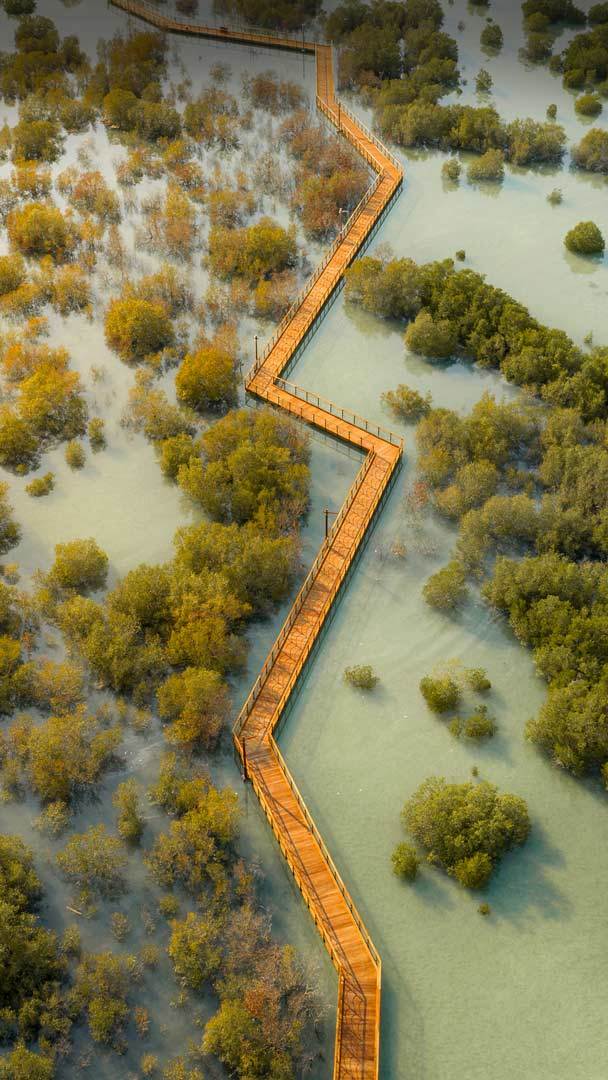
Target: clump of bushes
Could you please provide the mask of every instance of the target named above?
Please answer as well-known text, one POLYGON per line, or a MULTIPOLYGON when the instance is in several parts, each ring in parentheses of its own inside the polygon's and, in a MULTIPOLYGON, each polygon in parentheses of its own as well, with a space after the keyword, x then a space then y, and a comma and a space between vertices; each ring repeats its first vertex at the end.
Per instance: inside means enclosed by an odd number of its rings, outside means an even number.
POLYGON ((297 250, 295 230, 287 230, 269 218, 263 218, 254 225, 243 229, 229 229, 217 227, 211 229, 209 239, 209 262, 212 272, 222 279, 226 279, 236 275, 253 282, 285 270, 295 265, 297 250))
POLYGON ((17 207, 8 214, 6 223, 9 239, 13 248, 28 256, 41 257, 49 255, 58 262, 66 260, 73 254, 77 241, 77 231, 73 223, 56 207, 50 204, 31 202, 21 207, 17 207))
POLYGON ((65 459, 69 467, 74 470, 78 470, 84 467, 86 460, 86 455, 84 447, 81 442, 74 440, 70 440, 67 444, 65 450, 65 459))
POLYGON ((177 373, 175 383, 178 400, 198 411, 233 404, 237 395, 237 368, 235 356, 224 348, 209 344, 193 352, 186 355, 177 373))
POLYGON ((501 27, 497 23, 490 22, 482 29, 480 37, 481 44, 484 48, 497 51, 501 49, 503 44, 504 38, 501 27))
POLYGON ((579 115, 587 117, 597 117, 602 111, 602 101, 598 94, 592 93, 588 93, 578 97, 575 102, 575 110, 579 115))
POLYGON ((394 391, 388 391, 382 394, 381 399, 383 404, 391 410, 399 419, 415 421, 428 414, 431 408, 432 400, 430 392, 424 395, 404 384, 400 384, 394 391))
POLYGON ((69 358, 67 351, 38 344, 35 339, 39 329, 39 320, 31 320, 27 325, 27 336, 6 341, 4 350, 0 351, 0 359, 4 376, 12 386, 17 386, 18 391, 12 404, 0 408, 0 463, 20 473, 25 472, 35 463, 42 447, 55 441, 73 438, 85 431, 87 409, 78 375, 68 370, 69 358))
POLYGON ((179 467, 177 476, 180 487, 205 509, 215 520, 240 523, 256 521, 269 529, 281 527, 281 523, 295 523, 308 504, 308 438, 299 432, 293 423, 269 410, 250 411, 245 409, 231 412, 202 434, 196 444, 197 454, 179 467))
POLYGON ((402 813, 402 821, 405 828, 427 851, 427 861, 442 868, 467 888, 478 889, 486 885, 495 867, 507 851, 524 843, 529 833, 530 824, 526 802, 521 798, 511 794, 500 794, 496 787, 485 781, 478 783, 448 783, 442 777, 428 777, 405 804, 402 813))
POLYGON ((89 421, 87 431, 91 448, 96 452, 106 447, 107 443, 105 433, 105 425, 103 419, 98 417, 94 417, 89 421))
POLYGON ((464 568, 458 560, 453 560, 444 567, 429 577, 423 588, 423 595, 425 600, 430 606, 442 611, 454 611, 463 603, 467 596, 466 575, 464 568))
POLYGON ((487 70, 482 68, 478 73, 475 79, 476 91, 479 93, 488 93, 491 89, 493 85, 493 80, 491 75, 487 70))
POLYGON ((27 271, 24 259, 18 252, 11 255, 0 256, 0 298, 16 290, 25 282, 27 275, 27 271))
POLYGON ((34 11, 36 6, 36 0, 3 0, 3 7, 7 14, 13 16, 31 15, 34 11))
MULTIPOLYGON (((62 1019, 61 994, 66 975, 66 966, 56 936, 41 925, 37 911, 43 888, 34 867, 32 852, 15 836, 1 835, 0 840, 0 889, 2 896, 0 911, 0 927, 3 944, 3 974, 0 1000, 8 1033, 29 1041, 43 1033, 47 1047, 53 1036, 53 1021, 62 1019)), ((17 1077, 51 1080, 55 1072, 51 1058, 30 1052, 22 1043, 6 1057, 2 1056, 0 1074, 7 1080, 17 1077)))
POLYGON ((486 671, 482 668, 469 668, 464 670, 464 678, 466 683, 469 688, 478 693, 487 693, 491 688, 491 682, 487 675, 486 671))
POLYGON ((461 176, 462 168, 460 161, 456 158, 449 158, 442 164, 442 168, 441 170, 443 178, 454 183, 458 182, 461 176))
POLYGON ((374 672, 370 665, 357 665, 350 668, 346 668, 344 672, 344 681, 348 684, 358 689, 366 690, 370 690, 374 689, 380 679, 374 672))
POLYGON ((123 362, 137 362, 152 359, 165 349, 173 345, 174 334, 171 322, 163 305, 138 298, 114 299, 109 305, 105 321, 105 334, 108 345, 115 350, 123 362))
POLYGON ((608 173, 608 131, 598 128, 593 128, 584 135, 580 142, 572 147, 572 159, 577 166, 587 171, 593 172, 608 173))
POLYGON ((461 699, 461 690, 457 681, 449 674, 433 676, 426 676, 421 679, 419 685, 420 690, 428 706, 433 712, 440 714, 451 711, 457 707, 461 699))
POLYGON ((191 435, 182 433, 163 440, 158 443, 160 453, 159 458, 161 470, 165 476, 172 480, 177 481, 180 466, 189 464, 190 460, 196 456, 194 441, 191 435))
POLYGON ((496 728, 495 720, 489 713, 488 708, 484 705, 480 705, 469 715, 465 717, 457 717, 450 723, 449 728, 452 734, 459 738, 463 734, 465 737, 478 740, 491 737, 495 734, 496 728))
POLYGON ((54 489, 55 483, 55 478, 53 472, 49 472, 40 477, 34 478, 31 482, 26 485, 26 491, 30 496, 37 497, 41 497, 47 495, 54 489))
POLYGON ((392 868, 394 874, 405 881, 412 882, 416 879, 420 863, 419 857, 414 847, 406 842, 401 842, 395 848, 391 857, 392 868))
POLYGON ((570 230, 566 235, 564 239, 564 244, 569 251, 579 254, 586 255, 592 255, 603 254, 605 247, 605 240, 598 226, 592 220, 579 223, 570 230))
MULTIPOLYGON (((586 419, 602 415, 606 401, 603 385, 579 348, 563 332, 544 326, 534 319, 521 303, 490 285, 477 272, 456 270, 451 260, 418 266, 410 259, 383 261, 368 256, 359 260, 347 274, 347 299, 360 304, 364 309, 388 317, 411 319, 424 310, 437 319, 450 323, 458 348, 465 350, 481 365, 501 370, 508 380, 535 390, 548 402, 580 409, 586 419)), ((538 437, 538 417, 534 422, 529 409, 500 405, 486 397, 479 402, 466 422, 448 410, 434 410, 418 424, 417 439, 420 445, 423 477, 435 487, 443 487, 462 463, 483 459, 502 467, 530 457, 538 437), (484 445, 483 453, 473 453, 467 440, 470 422, 475 428, 483 415, 492 428, 504 414, 500 439, 484 445)))
POLYGON ((499 557, 492 580, 483 588, 487 599, 498 610, 506 613, 518 638, 533 648, 536 665, 549 683, 548 695, 538 714, 527 724, 526 735, 549 754, 557 764, 578 775, 599 771, 608 761, 608 733, 605 722, 606 692, 602 681, 604 672, 603 645, 593 636, 605 617, 606 570, 603 563, 587 561, 578 562, 553 552, 516 561, 499 557), (551 609, 553 613, 549 619, 546 613, 551 609))
POLYGON ((120 783, 113 795, 113 804, 117 810, 117 829, 122 839, 132 844, 138 843, 144 831, 144 821, 141 813, 139 788, 133 779, 120 783))
POLYGON ((412 352, 423 355, 432 359, 446 359, 453 355, 457 346, 457 340, 452 323, 447 319, 436 319, 429 311, 421 311, 409 325, 405 334, 405 343, 412 352))
POLYGON ((563 202, 563 193, 561 189, 555 188, 547 195, 547 200, 550 204, 554 206, 559 205, 563 202))
POLYGON ((504 178, 504 155, 502 151, 498 149, 489 149, 478 158, 472 161, 469 165, 467 171, 468 180, 474 183, 484 181, 501 182, 504 178))
MULTIPOLYGON (((597 85, 601 88, 608 76, 608 54, 606 48, 606 24, 602 17, 602 5, 599 4, 589 12, 591 28, 574 36, 560 57, 556 58, 554 68, 562 73, 565 87, 573 89, 580 89, 591 84, 597 85)), ((580 21, 584 23, 584 16, 580 21)))
POLYGON ((54 596, 61 597, 74 592, 82 594, 102 589, 106 583, 108 568, 108 557, 92 538, 90 539, 80 539, 57 544, 55 548, 55 557, 52 567, 42 578, 43 584, 54 596))

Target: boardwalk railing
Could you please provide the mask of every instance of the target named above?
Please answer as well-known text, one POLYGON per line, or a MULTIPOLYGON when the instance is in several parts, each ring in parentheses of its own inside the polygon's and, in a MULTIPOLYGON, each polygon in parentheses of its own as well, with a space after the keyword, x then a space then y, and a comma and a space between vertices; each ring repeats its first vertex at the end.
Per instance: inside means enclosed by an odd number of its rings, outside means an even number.
MULTIPOLYGON (((375 177, 372 183, 359 203, 337 235, 334 241, 322 260, 313 273, 307 280, 277 327, 271 339, 268 341, 258 359, 249 370, 246 381, 251 381, 254 375, 261 369, 284 332, 293 321, 295 315, 301 307, 304 299, 311 293, 314 286, 330 263, 335 254, 348 236, 353 226, 377 190, 382 178, 381 174, 375 177)), ((343 278, 343 274, 337 273, 335 282, 323 293, 318 302, 318 310, 313 317, 313 321, 343 278)))
POLYGON ((111 0, 117 6, 164 30, 210 37, 216 40, 307 51, 316 54, 318 109, 358 151, 377 176, 279 326, 246 380, 246 388, 258 397, 366 452, 364 461, 344 503, 305 580, 234 726, 234 742, 255 792, 338 973, 338 1003, 333 1080, 379 1080, 381 961, 369 934, 277 746, 275 736, 290 699, 399 466, 403 450, 402 441, 384 428, 282 377, 314 327, 329 299, 343 281, 345 272, 368 240, 403 182, 403 172, 395 156, 335 98, 332 47, 292 35, 273 35, 263 31, 190 22, 171 6, 151 0, 111 0))
MULTIPOLYGON (((310 630, 308 638, 284 688, 271 718, 266 726, 266 733, 270 735, 274 732, 282 717, 295 686, 305 666, 345 579, 350 570, 354 557, 361 543, 361 535, 365 535, 386 488, 384 486, 378 490, 363 522, 360 527, 360 532, 353 537, 344 554, 341 568, 334 580, 330 591, 310 630)), ((324 559, 334 546, 333 539, 324 556, 324 559)), ((367 461, 371 459, 375 455, 369 454, 367 461)), ((363 482, 364 476, 358 486, 359 489, 363 482)), ((313 579, 309 588, 315 583, 313 579)), ((356 494, 355 491, 351 504, 356 494)), ((366 471, 371 467, 372 462, 366 471)), ((318 569, 315 578, 318 576, 318 569)))
POLYGON ((138 17, 144 18, 163 29, 172 30, 176 29, 189 34, 208 37, 221 40, 230 40, 242 34, 244 39, 262 47, 286 48, 314 53, 316 44, 327 44, 321 32, 313 26, 307 26, 304 38, 302 31, 281 30, 273 32, 266 28, 251 24, 231 15, 229 19, 220 14, 207 16, 204 22, 178 10, 175 0, 110 0, 114 5, 138 17))
POLYGON ((373 423, 356 413, 338 406, 332 401, 283 378, 279 377, 275 379, 275 385, 292 396, 313 405, 332 416, 336 416, 350 425, 368 433, 372 433, 377 437, 402 448, 404 440, 388 429, 373 423))
MULTIPOLYGON (((345 117, 351 120, 358 130, 368 140, 381 152, 382 158, 389 161, 397 170, 401 170, 401 165, 396 157, 374 133, 357 118, 349 108, 342 103, 336 106, 330 106, 317 94, 317 105, 320 110, 356 147, 359 153, 363 152, 355 139, 351 137, 349 131, 343 127, 343 121, 345 117)), ((379 163, 375 157, 369 162, 377 168, 379 163)))
POLYGON ((374 462, 375 456, 372 452, 366 458, 332 527, 322 545, 302 585, 274 644, 242 708, 233 730, 242 751, 241 734, 267 677, 303 606, 305 600, 317 577, 318 572, 348 511, 361 487, 369 470, 374 462))

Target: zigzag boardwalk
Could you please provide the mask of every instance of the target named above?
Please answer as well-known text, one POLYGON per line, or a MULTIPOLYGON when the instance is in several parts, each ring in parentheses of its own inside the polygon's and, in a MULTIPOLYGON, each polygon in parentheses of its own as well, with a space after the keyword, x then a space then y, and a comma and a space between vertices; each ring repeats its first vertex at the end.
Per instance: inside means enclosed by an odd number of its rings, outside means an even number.
POLYGON ((185 22, 142 0, 111 0, 117 6, 167 31, 198 35, 224 41, 308 52, 317 56, 317 104, 322 113, 347 138, 376 173, 376 180, 280 326, 246 381, 247 391, 364 451, 366 458, 329 536, 324 543, 235 725, 234 738, 242 763, 337 970, 340 979, 333 1080, 377 1080, 379 1069, 381 961, 280 753, 274 735, 295 686, 402 458, 402 441, 368 421, 283 379, 282 375, 306 339, 326 303, 343 281, 345 271, 360 251, 403 183, 403 172, 395 158, 335 99, 332 47, 281 35, 206 26, 185 22))

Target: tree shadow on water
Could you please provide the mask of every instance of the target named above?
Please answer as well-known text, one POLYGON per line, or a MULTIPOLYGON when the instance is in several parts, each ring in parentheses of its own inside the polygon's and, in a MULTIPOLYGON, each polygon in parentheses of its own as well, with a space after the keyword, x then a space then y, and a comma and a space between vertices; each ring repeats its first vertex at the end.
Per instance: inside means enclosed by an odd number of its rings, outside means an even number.
POLYGON ((539 916, 544 919, 565 921, 572 915, 572 903, 552 878, 550 871, 564 866, 565 860, 560 850, 550 843, 542 828, 534 823, 529 838, 524 846, 506 855, 495 873, 486 896, 491 905, 494 917, 504 919, 517 926, 523 926, 527 921, 537 920, 539 916))
POLYGON ((425 908, 431 908, 440 909, 446 912, 455 907, 456 901, 454 894, 454 882, 435 867, 423 862, 421 866, 414 886, 417 898, 425 908))

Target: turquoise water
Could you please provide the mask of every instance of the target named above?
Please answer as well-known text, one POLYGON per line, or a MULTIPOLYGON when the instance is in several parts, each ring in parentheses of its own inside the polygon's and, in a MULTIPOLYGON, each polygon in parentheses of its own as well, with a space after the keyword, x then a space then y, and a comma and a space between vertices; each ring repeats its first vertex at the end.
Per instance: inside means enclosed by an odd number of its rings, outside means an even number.
MULTIPOLYGON (((448 559, 455 533, 436 521, 416 531, 402 501, 416 472, 412 428, 404 428, 407 462, 298 696, 282 734, 282 750, 383 958, 382 1080, 513 1080, 601 1080, 605 1075, 605 1018, 608 1001, 605 896, 608 885, 606 795, 599 785, 579 782, 559 771, 524 740, 523 727, 546 693, 528 654, 476 596, 455 619, 436 614, 425 605, 420 592, 425 579, 448 559), (414 887, 401 884, 390 872, 390 852, 403 835, 398 818, 403 802, 426 776, 435 773, 460 782, 469 778, 474 765, 482 777, 527 799, 533 826, 528 845, 505 859, 486 894, 493 913, 485 920, 476 911, 480 899, 426 866, 414 887), (447 661, 486 668, 494 686, 487 702, 497 719, 498 735, 485 746, 466 746, 426 709, 417 686, 421 676, 447 661), (372 663, 382 681, 371 696, 352 690, 342 680, 343 669, 354 663, 372 663), (407 548, 405 560, 390 554, 396 540, 407 548)), ((607 230, 607 182, 568 170, 509 170, 503 187, 445 189, 440 173, 442 154, 405 154, 406 188, 371 247, 389 243, 395 254, 425 261, 467 250, 466 264, 526 303, 536 316, 569 332, 578 342, 591 330, 597 342, 608 340, 608 263, 570 257, 562 247, 563 234, 578 220, 592 218, 607 230), (554 186, 563 188, 564 205, 552 209, 545 196, 554 186)), ((342 297, 333 307, 292 377, 373 419, 400 428, 383 410, 379 394, 401 382, 432 393, 435 404, 466 411, 487 389, 501 397, 516 392, 493 373, 477 371, 463 364, 432 365, 404 350, 401 328, 347 308, 342 297)), ((495 76, 497 105, 506 114, 543 116, 548 101, 556 101, 573 139, 584 130, 559 82, 544 69, 522 67, 518 60, 519 6, 494 2, 489 13, 512 35, 501 60, 483 60, 495 76)), ((483 20, 466 4, 447 8, 450 26, 466 20, 464 59, 470 74, 479 68, 478 36, 483 20)))

